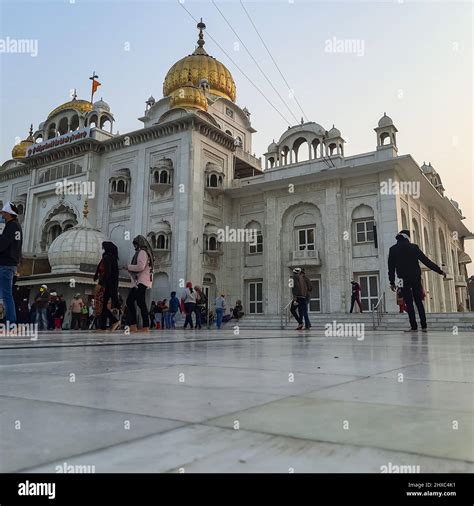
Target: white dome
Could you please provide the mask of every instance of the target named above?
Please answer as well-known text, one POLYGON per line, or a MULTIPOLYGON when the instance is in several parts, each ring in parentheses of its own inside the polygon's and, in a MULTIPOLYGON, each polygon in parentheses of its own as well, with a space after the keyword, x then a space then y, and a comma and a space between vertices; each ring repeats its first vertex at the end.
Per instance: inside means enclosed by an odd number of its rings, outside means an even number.
POLYGON ((268 147, 267 152, 270 153, 274 153, 278 151, 278 147, 274 140, 273 141, 268 147))
POLYGON ((98 230, 91 227, 86 219, 82 224, 71 228, 60 235, 53 241, 48 250, 48 259, 53 273, 62 273, 74 271, 79 271, 80 264, 97 265, 101 259, 102 255, 102 243, 108 239, 98 230))
POLYGON ((381 127, 393 126, 393 120, 388 116, 387 116, 385 112, 384 115, 380 120, 379 119, 378 126, 381 127))
POLYGON ((100 110, 110 112, 110 106, 104 101, 101 99, 93 104, 93 110, 98 111, 100 110))
POLYGON ((334 127, 334 124, 333 127, 329 130, 328 135, 329 138, 341 137, 341 131, 334 127))
POLYGON ((282 145, 284 140, 291 136, 295 134, 301 133, 302 134, 306 133, 310 134, 314 134, 321 137, 325 135, 326 131, 322 126, 314 122, 309 122, 307 123, 299 124, 288 128, 282 135, 278 141, 278 145, 282 145))

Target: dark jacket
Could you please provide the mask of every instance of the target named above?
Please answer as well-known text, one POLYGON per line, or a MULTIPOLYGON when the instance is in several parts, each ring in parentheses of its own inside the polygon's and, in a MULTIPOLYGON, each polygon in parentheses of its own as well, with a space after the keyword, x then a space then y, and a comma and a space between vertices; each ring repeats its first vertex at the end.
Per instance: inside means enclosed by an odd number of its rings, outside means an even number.
POLYGON ((397 243, 389 249, 388 267, 390 284, 395 285, 395 270, 399 279, 419 280, 421 277, 421 270, 419 264, 421 262, 432 270, 443 275, 442 269, 424 255, 420 248, 415 244, 410 243, 407 239, 397 237, 397 243))
POLYGON ((118 296, 119 273, 118 262, 118 253, 117 248, 112 242, 104 242, 103 245, 104 249, 104 253, 100 262, 97 267, 94 277, 94 281, 98 281, 98 284, 110 290, 112 301, 112 307, 119 307, 118 296))
POLYGON ((50 297, 49 291, 47 290, 46 290, 42 292, 39 291, 36 296, 35 298, 36 308, 47 308, 49 303, 50 297))
POLYGON ((175 297, 171 297, 169 303, 169 311, 172 312, 178 312, 179 310, 180 302, 178 298, 179 297, 173 296, 175 297))
POLYGON ((307 298, 309 295, 312 289, 311 281, 305 276, 300 274, 296 274, 292 276, 293 281, 292 294, 295 297, 302 297, 307 298))
POLYGON ((0 265, 7 266, 15 266, 19 264, 21 256, 22 242, 22 230, 20 225, 16 219, 6 222, 3 232, 0 236, 0 265))

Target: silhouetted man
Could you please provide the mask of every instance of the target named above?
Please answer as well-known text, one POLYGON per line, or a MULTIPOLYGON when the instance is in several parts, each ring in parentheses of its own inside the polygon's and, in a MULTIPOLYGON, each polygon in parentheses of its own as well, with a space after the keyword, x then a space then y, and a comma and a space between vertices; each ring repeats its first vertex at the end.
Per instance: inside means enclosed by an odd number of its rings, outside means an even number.
POLYGON ((426 317, 422 297, 421 272, 419 261, 420 261, 429 268, 446 278, 446 273, 432 261, 428 259, 416 244, 410 243, 410 232, 402 229, 396 237, 397 243, 390 248, 388 262, 389 279, 392 291, 396 291, 395 280, 395 270, 400 282, 401 293, 405 303, 411 327, 407 332, 418 330, 413 302, 415 302, 418 310, 422 331, 426 333, 427 329, 426 317))

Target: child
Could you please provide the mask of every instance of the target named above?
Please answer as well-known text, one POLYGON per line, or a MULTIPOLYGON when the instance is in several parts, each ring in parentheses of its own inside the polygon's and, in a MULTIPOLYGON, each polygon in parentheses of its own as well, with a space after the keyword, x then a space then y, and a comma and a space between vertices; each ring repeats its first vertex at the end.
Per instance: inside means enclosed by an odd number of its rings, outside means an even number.
POLYGON ((406 306, 404 300, 402 296, 401 288, 398 288, 396 293, 397 299, 397 305, 399 305, 399 312, 401 313, 406 312, 406 306))

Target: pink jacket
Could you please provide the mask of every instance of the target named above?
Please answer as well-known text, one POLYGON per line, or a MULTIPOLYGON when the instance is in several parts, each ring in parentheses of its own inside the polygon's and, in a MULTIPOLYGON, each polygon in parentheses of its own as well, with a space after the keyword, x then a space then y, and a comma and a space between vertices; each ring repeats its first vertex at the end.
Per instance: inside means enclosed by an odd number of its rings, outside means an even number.
POLYGON ((147 253, 143 250, 140 250, 138 256, 136 265, 132 264, 128 264, 128 269, 132 283, 132 287, 136 287, 140 283, 144 285, 148 288, 152 288, 152 280, 150 280, 150 266, 147 253))

